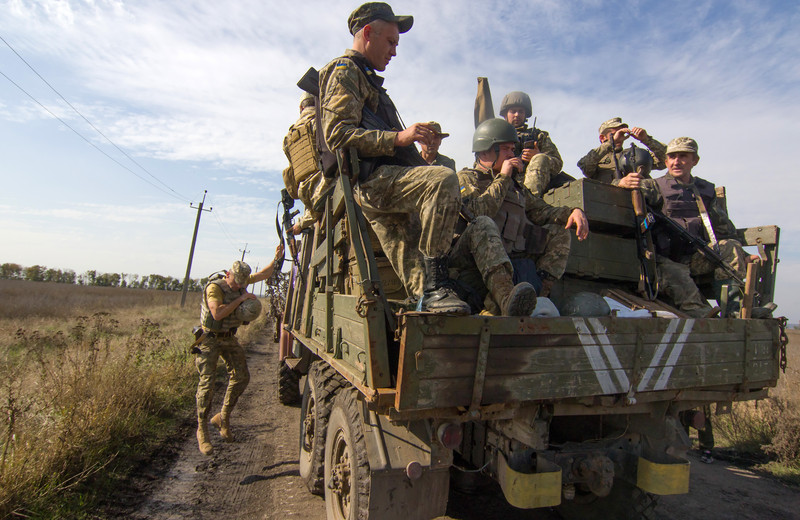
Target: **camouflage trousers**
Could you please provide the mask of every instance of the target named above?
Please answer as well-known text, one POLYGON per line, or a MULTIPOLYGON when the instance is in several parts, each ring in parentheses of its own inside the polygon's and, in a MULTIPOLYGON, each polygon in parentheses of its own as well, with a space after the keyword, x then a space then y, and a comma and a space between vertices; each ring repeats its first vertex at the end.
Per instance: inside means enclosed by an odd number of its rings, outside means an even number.
POLYGON ((336 180, 324 177, 321 172, 316 172, 298 184, 298 198, 305 205, 305 210, 299 221, 302 230, 312 227, 315 222, 320 219, 321 214, 313 209, 319 202, 323 195, 336 180))
POLYGON ((488 293, 487 282, 489 275, 499 269, 505 269, 510 278, 514 270, 505 249, 496 224, 492 219, 486 216, 480 216, 470 223, 455 243, 449 257, 449 264, 451 278, 458 280, 474 291, 477 299, 483 299, 485 307, 499 314, 499 302, 495 302, 488 293))
POLYGON ((543 226, 547 231, 546 241, 544 253, 538 257, 534 257, 538 270, 543 270, 556 279, 560 279, 565 272, 571 247, 571 231, 558 224, 550 224, 543 226))
POLYGON ((195 364, 199 374, 199 381, 196 396, 197 415, 199 423, 207 421, 212 403, 218 360, 221 356, 225 363, 229 379, 223 403, 224 407, 233 408, 241 395, 249 383, 250 377, 244 349, 240 346, 236 336, 225 338, 207 338, 197 347, 199 351, 195 356, 195 364))
POLYGON ((421 295, 424 282, 424 272, 422 268, 422 256, 437 257, 447 254, 451 245, 461 203, 459 183, 453 170, 440 166, 409 167, 386 165, 378 168, 368 180, 359 184, 356 192, 363 214, 377 236, 383 250, 401 281, 410 293, 421 295))
POLYGON ((524 186, 535 195, 539 197, 543 196, 553 178, 560 173, 561 165, 551 157, 543 153, 539 153, 533 157, 526 167, 524 179, 524 186))
POLYGON ((659 291, 671 299, 675 307, 693 317, 704 317, 711 309, 707 299, 703 296, 695 283, 689 266, 658 255, 657 260, 659 291))
MULTIPOLYGON (((732 239, 718 241, 720 255, 737 273, 743 281, 746 276, 748 253, 745 252, 740 242, 732 239)), ((731 278, 723 269, 716 267, 703 256, 699 253, 694 253, 690 260, 689 265, 692 276, 696 276, 709 273, 713 271, 715 280, 726 280, 731 278)))

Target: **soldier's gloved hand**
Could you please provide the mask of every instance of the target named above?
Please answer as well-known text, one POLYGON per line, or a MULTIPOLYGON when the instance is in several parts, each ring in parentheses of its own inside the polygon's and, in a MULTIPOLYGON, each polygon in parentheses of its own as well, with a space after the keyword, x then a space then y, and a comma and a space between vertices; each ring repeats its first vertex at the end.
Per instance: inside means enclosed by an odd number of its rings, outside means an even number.
POLYGON ((588 235, 589 231, 589 224, 585 214, 581 209, 576 208, 571 213, 565 226, 565 229, 569 229, 570 227, 575 226, 575 231, 577 239, 580 241, 584 240, 588 235))
POLYGON ((641 185, 643 178, 641 174, 637 172, 634 172, 627 175, 619 181, 618 186, 625 188, 632 189, 638 189, 641 185))

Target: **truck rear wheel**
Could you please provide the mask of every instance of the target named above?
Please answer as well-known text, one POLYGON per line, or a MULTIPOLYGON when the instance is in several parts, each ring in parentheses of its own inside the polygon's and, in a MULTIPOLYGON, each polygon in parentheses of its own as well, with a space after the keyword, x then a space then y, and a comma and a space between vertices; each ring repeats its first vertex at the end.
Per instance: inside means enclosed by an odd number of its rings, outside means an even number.
POLYGON ((300 374, 296 372, 283 360, 279 361, 278 376, 278 393, 279 401, 285 405, 292 405, 301 401, 301 394, 299 388, 300 374))
POLYGON ((658 518, 655 511, 657 504, 657 497, 627 482, 616 479, 609 495, 605 497, 599 497, 587 491, 582 495, 579 490, 574 500, 568 501, 564 500, 557 509, 560 516, 565 520, 604 520, 610 518, 625 520, 654 520, 658 518))
POLYGON ((367 451, 357 397, 357 390, 349 388, 340 392, 335 401, 331 412, 325 446, 325 501, 328 520, 365 520, 369 518, 370 471, 367 451))
POLYGON ((337 391, 342 385, 343 380, 332 367, 319 360, 312 363, 306 378, 302 399, 300 423, 299 454, 299 472, 302 480, 311 493, 318 495, 324 495, 324 457, 325 435, 332 404, 337 391))

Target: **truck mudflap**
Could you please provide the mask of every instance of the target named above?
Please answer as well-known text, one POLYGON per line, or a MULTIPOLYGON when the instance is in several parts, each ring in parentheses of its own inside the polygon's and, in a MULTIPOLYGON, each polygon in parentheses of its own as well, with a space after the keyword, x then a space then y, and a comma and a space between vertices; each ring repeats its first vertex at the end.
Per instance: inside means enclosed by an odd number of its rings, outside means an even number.
POLYGON ((562 485, 562 472, 561 467, 537 455, 536 472, 532 473, 518 472, 511 468, 503 454, 499 452, 497 464, 497 479, 508 503, 517 508, 526 509, 556 506, 561 503, 562 485))
POLYGON ((690 464, 688 460, 675 457, 671 457, 660 463, 639 456, 638 462, 636 486, 643 490, 656 495, 666 495, 685 494, 689 492, 689 486, 690 464))

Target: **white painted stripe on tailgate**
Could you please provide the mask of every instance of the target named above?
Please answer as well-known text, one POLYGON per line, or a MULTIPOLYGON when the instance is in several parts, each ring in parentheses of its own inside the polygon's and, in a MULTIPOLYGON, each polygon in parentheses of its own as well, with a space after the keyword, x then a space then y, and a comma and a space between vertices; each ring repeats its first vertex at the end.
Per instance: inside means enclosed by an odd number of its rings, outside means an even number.
POLYGON ((597 318, 590 318, 588 321, 594 331, 611 368, 612 368, 620 387, 623 392, 627 392, 630 388, 630 383, 626 373, 622 367, 615 350, 608 337, 607 330, 597 318))
POLYGON ((644 391, 658 366, 665 351, 668 345, 676 331, 678 326, 678 320, 671 320, 657 348, 656 349, 645 373, 637 388, 639 392, 644 391))
POLYGON ((654 386, 654 390, 663 390, 666 386, 676 363, 679 358, 686 340, 686 339, 691 332, 695 321, 694 319, 686 319, 684 326, 670 353, 669 357, 662 372, 654 386))
POLYGON ((578 337, 581 342, 603 392, 606 394, 619 393, 612 380, 601 352, 590 330, 582 318, 572 318, 578 335, 578 337))

